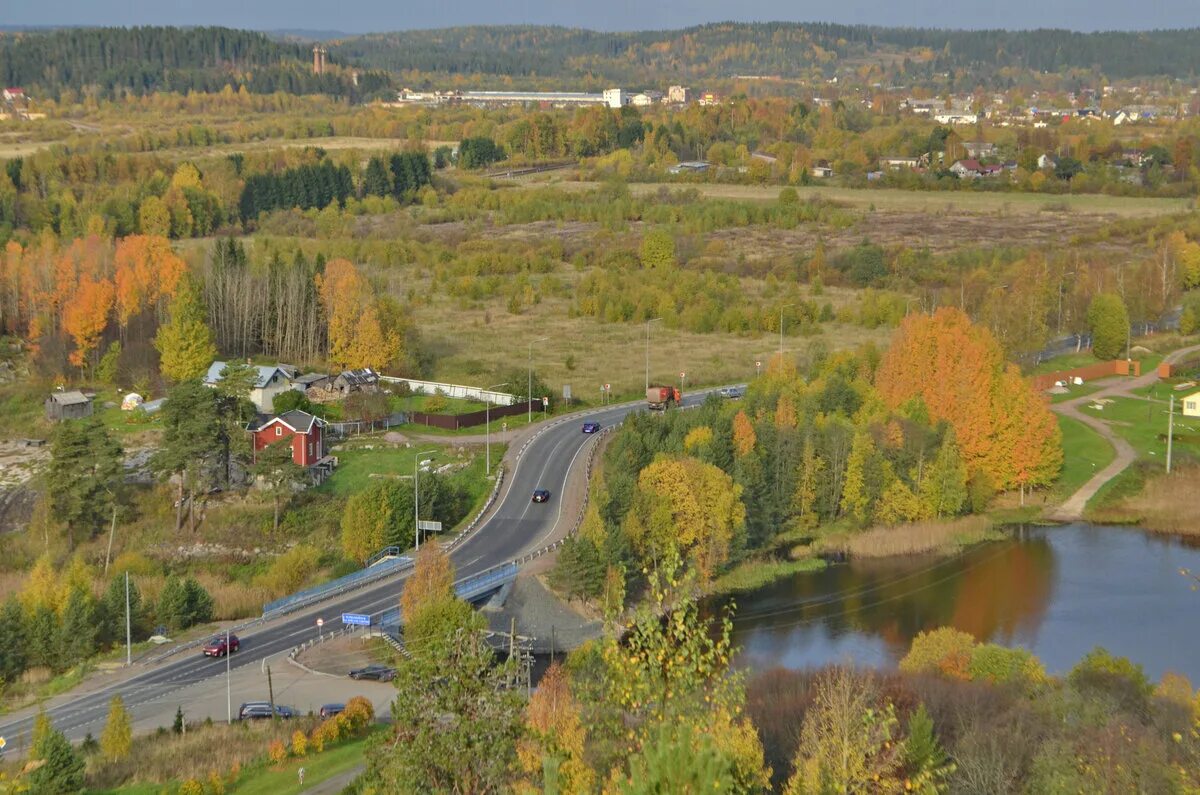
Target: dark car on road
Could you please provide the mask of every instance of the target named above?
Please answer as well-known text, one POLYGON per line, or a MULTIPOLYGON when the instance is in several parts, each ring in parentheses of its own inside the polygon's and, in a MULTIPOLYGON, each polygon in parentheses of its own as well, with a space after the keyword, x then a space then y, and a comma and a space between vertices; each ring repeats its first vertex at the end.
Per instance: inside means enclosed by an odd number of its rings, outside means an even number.
POLYGON ((214 636, 203 648, 203 655, 211 657, 222 657, 231 652, 235 653, 239 651, 240 647, 240 642, 237 636, 232 634, 227 636, 223 635, 214 636))
POLYGON ((537 489, 533 491, 532 502, 537 503, 542 503, 547 502, 550 498, 550 492, 545 489, 537 489))
POLYGON ((745 387, 739 386, 735 386, 733 387, 726 387, 718 390, 718 394, 725 399, 731 399, 735 400, 744 397, 746 391, 745 387))
POLYGON ((319 717, 323 719, 330 718, 342 713, 345 709, 345 704, 341 703, 333 703, 322 705, 319 711, 319 717))
POLYGON ((396 673, 395 669, 381 665, 369 665, 363 668, 354 669, 349 672, 350 678, 357 680, 375 680, 383 682, 391 681, 395 677, 396 673))
MULTIPOLYGON (((271 705, 266 702, 251 702, 242 705, 239 711, 239 720, 257 720, 268 719, 272 717, 271 705)), ((295 710, 289 706, 276 705, 274 714, 281 719, 290 719, 296 716, 295 710)))
POLYGON ((599 432, 601 426, 599 422, 591 421, 583 423, 582 432, 585 434, 593 434, 599 432))

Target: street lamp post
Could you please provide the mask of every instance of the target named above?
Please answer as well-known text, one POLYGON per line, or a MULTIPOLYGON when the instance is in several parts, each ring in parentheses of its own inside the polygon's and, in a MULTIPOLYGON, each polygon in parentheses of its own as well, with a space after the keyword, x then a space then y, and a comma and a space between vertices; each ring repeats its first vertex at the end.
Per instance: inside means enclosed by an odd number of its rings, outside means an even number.
POLYGON ((650 325, 654 322, 662 320, 661 316, 647 320, 645 323, 645 388, 649 390, 649 339, 650 325))
MULTIPOLYGON (((490 401, 485 398, 485 476, 490 476, 490 401)), ((490 386, 485 390, 489 392, 499 387, 508 386, 509 382, 502 383, 490 386)))
POLYGON ((419 462, 422 455, 432 454, 437 452, 437 450, 428 450, 417 453, 414 458, 414 527, 415 551, 419 551, 419 542, 420 538, 419 523, 419 462))
POLYGON ((528 342, 528 350, 527 395, 527 422, 531 424, 532 420, 532 346, 537 343, 548 340, 548 338, 544 337, 528 342))

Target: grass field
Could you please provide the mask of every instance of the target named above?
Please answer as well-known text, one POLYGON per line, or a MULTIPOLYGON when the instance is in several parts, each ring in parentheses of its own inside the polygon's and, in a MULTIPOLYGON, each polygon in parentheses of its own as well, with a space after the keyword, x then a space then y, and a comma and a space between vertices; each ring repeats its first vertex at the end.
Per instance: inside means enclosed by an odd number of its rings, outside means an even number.
POLYGON ((1063 468, 1058 481, 1054 484, 1053 491, 1063 499, 1074 493, 1098 471, 1102 469, 1111 462, 1115 454, 1111 445, 1104 437, 1082 422, 1068 417, 1057 416, 1062 434, 1062 444, 1064 455, 1063 468))
MULTIPOLYGON (((893 189, 861 189, 826 186, 797 188, 801 200, 818 199, 842 203, 861 209, 873 208, 882 211, 937 213, 942 211, 996 214, 1077 213, 1118 215, 1124 217, 1149 217, 1185 212, 1194 207, 1192 199, 1173 199, 1111 196, 1099 194, 1055 195, 1010 192, 1006 193, 916 191, 893 189)), ((664 185, 679 189, 695 189, 705 197, 757 201, 775 201, 783 185, 763 186, 666 183, 634 183, 629 188, 635 194, 655 193, 664 185)), ((599 183, 562 181, 555 183, 565 188, 582 189, 598 187, 599 183)))
POLYGON ((290 759, 278 766, 269 766, 246 774, 227 790, 228 795, 290 795, 303 792, 308 788, 363 764, 365 752, 372 736, 368 736, 317 755, 302 759, 290 759), (297 771, 302 766, 305 770, 304 787, 300 786, 297 771))
MULTIPOLYGON (((1108 422, 1114 431, 1129 441, 1140 458, 1165 464, 1167 421, 1167 402, 1161 399, 1153 401, 1134 398, 1117 398, 1100 409, 1094 408, 1092 404, 1086 404, 1081 408, 1084 412, 1108 422)), ((1200 419, 1181 416, 1177 404, 1174 426, 1174 452, 1180 455, 1200 455, 1200 419)))

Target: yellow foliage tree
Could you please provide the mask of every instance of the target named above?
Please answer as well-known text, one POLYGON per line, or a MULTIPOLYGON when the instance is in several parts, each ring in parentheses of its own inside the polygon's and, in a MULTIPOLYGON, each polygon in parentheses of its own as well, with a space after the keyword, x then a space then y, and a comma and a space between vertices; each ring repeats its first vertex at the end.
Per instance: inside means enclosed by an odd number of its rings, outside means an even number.
POLYGON ((518 763, 525 778, 516 791, 530 794, 543 791, 543 774, 550 769, 555 771, 558 791, 564 795, 593 792, 596 775, 584 760, 586 731, 581 718, 580 709, 572 694, 567 673, 559 664, 551 664, 525 709, 526 736, 517 745, 518 763))
POLYGON ((406 624, 414 621, 421 610, 432 603, 442 600, 454 598, 454 571, 448 556, 438 543, 426 543, 417 554, 413 572, 406 582, 400 600, 401 612, 406 624))
POLYGON ((747 416, 744 411, 739 410, 734 417, 732 428, 734 450, 738 457, 744 457, 753 451, 757 441, 757 437, 752 423, 747 416))
POLYGON ((656 563, 672 551, 688 557, 703 581, 709 580, 727 559, 732 539, 745 528, 745 508, 741 500, 742 487, 734 483, 730 476, 716 467, 693 458, 676 458, 661 456, 641 471, 627 522, 627 531, 634 545, 645 558, 656 563))
POLYGON ((129 756, 132 748, 132 727, 130 717, 120 696, 116 694, 110 702, 110 708, 107 720, 100 739, 100 746, 107 759, 111 761, 118 761, 129 756))

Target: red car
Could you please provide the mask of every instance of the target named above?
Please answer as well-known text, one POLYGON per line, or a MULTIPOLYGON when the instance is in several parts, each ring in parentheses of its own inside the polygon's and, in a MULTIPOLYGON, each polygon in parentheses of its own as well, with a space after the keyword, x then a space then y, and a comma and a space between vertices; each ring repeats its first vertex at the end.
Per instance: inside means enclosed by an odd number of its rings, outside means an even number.
POLYGON ((222 657, 231 652, 237 652, 240 648, 240 642, 237 636, 231 634, 227 636, 223 635, 215 636, 204 646, 203 651, 204 655, 210 657, 222 657))

